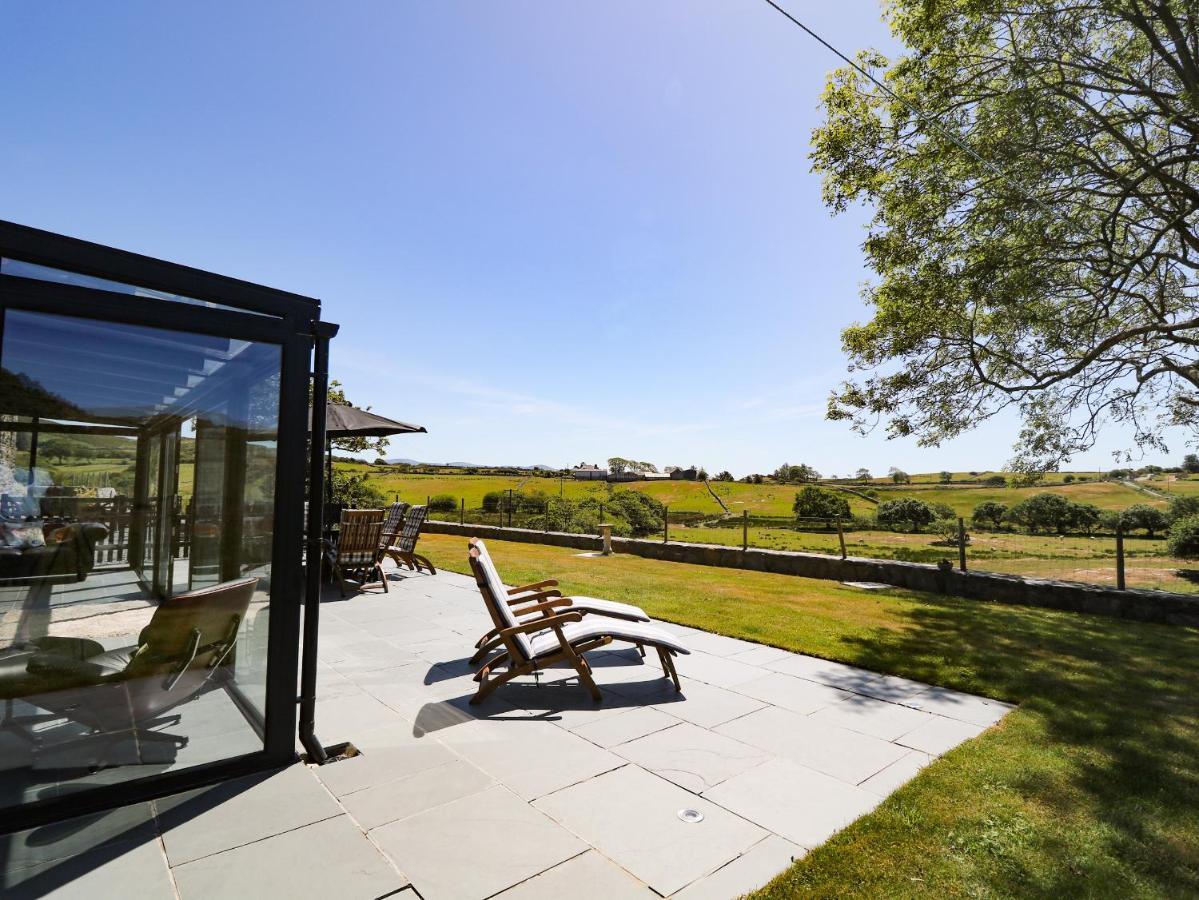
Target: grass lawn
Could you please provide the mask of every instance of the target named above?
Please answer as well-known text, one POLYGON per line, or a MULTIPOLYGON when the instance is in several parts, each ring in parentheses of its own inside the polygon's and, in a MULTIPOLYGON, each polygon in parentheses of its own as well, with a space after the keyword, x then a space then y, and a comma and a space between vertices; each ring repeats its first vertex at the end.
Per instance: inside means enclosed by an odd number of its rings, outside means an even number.
MULTIPOLYGON (((832 582, 656 561, 634 557, 579 558, 572 549, 490 541, 497 563, 510 583, 556 577, 571 591, 639 603, 655 617, 1020 704, 1002 723, 941 758, 866 816, 805 857, 756 896, 761 900, 789 897, 1068 896, 1137 897, 1199 895, 1199 631, 905 592, 863 593, 832 582)), ((465 538, 426 534, 419 545, 440 567, 466 572, 465 538)), ((686 658, 678 666, 686 680, 686 658)))

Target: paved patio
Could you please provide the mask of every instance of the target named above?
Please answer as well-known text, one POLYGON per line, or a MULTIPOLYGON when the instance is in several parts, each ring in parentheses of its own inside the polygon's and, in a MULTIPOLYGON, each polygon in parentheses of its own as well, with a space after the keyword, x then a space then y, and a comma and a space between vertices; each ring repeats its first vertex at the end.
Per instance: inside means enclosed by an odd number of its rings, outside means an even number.
POLYGON ((467 705, 474 686, 465 659, 489 622, 472 579, 454 574, 392 576, 391 593, 371 592, 323 605, 318 735, 327 744, 350 739, 362 755, 320 768, 302 766, 0 839, 6 897, 47 896, 170 898, 289 897, 546 898, 560 896, 731 898, 752 890, 874 806, 936 757, 996 723, 1009 710, 1005 704, 673 625, 694 651, 676 662, 685 690, 677 694, 651 659, 624 648, 590 654, 605 701, 595 706, 566 669, 503 687, 480 708, 467 705), (698 811, 702 821, 683 821, 682 810, 698 811))

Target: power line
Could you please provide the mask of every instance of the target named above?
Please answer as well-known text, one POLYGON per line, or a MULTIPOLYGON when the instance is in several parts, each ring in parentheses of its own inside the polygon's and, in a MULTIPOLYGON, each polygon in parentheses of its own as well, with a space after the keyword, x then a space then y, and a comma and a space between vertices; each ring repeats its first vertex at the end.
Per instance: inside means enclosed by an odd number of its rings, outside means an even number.
MULTIPOLYGON (((865 77, 891 98, 904 105, 929 128, 956 145, 994 175, 1006 178, 1007 174, 1004 170, 987 160, 956 135, 941 126, 908 100, 900 96, 872 73, 773 0, 763 1, 855 70, 865 77)), ((1055 211, 1039 199, 1021 191, 1025 198, 1053 216, 1065 218, 1060 211, 1055 211)))

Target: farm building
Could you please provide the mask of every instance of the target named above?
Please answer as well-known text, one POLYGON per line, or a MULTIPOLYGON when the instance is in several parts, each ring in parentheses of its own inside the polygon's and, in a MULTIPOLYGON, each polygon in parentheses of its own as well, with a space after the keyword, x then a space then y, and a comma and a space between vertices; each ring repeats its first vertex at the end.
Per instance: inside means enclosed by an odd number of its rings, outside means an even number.
POLYGON ((577 480, 607 480, 609 474, 607 468, 602 468, 595 464, 588 464, 580 463, 580 465, 572 469, 572 476, 577 480))
POLYGON ((685 469, 680 468, 676 468, 670 471, 669 476, 672 480, 684 480, 693 481, 697 480, 698 474, 698 470, 694 467, 690 467, 685 469))

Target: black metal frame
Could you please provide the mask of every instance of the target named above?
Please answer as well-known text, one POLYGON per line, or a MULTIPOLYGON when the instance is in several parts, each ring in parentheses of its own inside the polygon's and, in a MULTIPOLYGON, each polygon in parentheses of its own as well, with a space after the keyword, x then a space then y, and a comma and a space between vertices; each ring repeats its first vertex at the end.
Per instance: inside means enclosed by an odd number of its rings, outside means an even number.
MULTIPOLYGON (((282 347, 272 575, 269 604, 264 749, 253 753, 0 810, 0 833, 43 825, 50 822, 202 786, 294 762, 297 727, 297 672, 300 666, 300 597, 305 595, 306 621, 303 651, 305 676, 315 675, 316 617, 319 606, 319 580, 302 581, 304 524, 304 486, 307 474, 309 495, 308 535, 321 534, 323 479, 320 442, 313 442, 316 464, 309 467, 308 400, 310 383, 323 400, 327 373, 309 371, 315 349, 318 360, 327 359, 327 343, 338 327, 321 321, 319 300, 8 222, 0 221, 0 256, 245 310, 240 312, 0 274, 0 335, 4 309, 15 308, 273 343, 282 347)), ((304 746, 320 746, 313 733, 310 690, 305 690, 304 746)), ((320 421, 312 424, 323 433, 323 404, 317 403, 320 421)))

